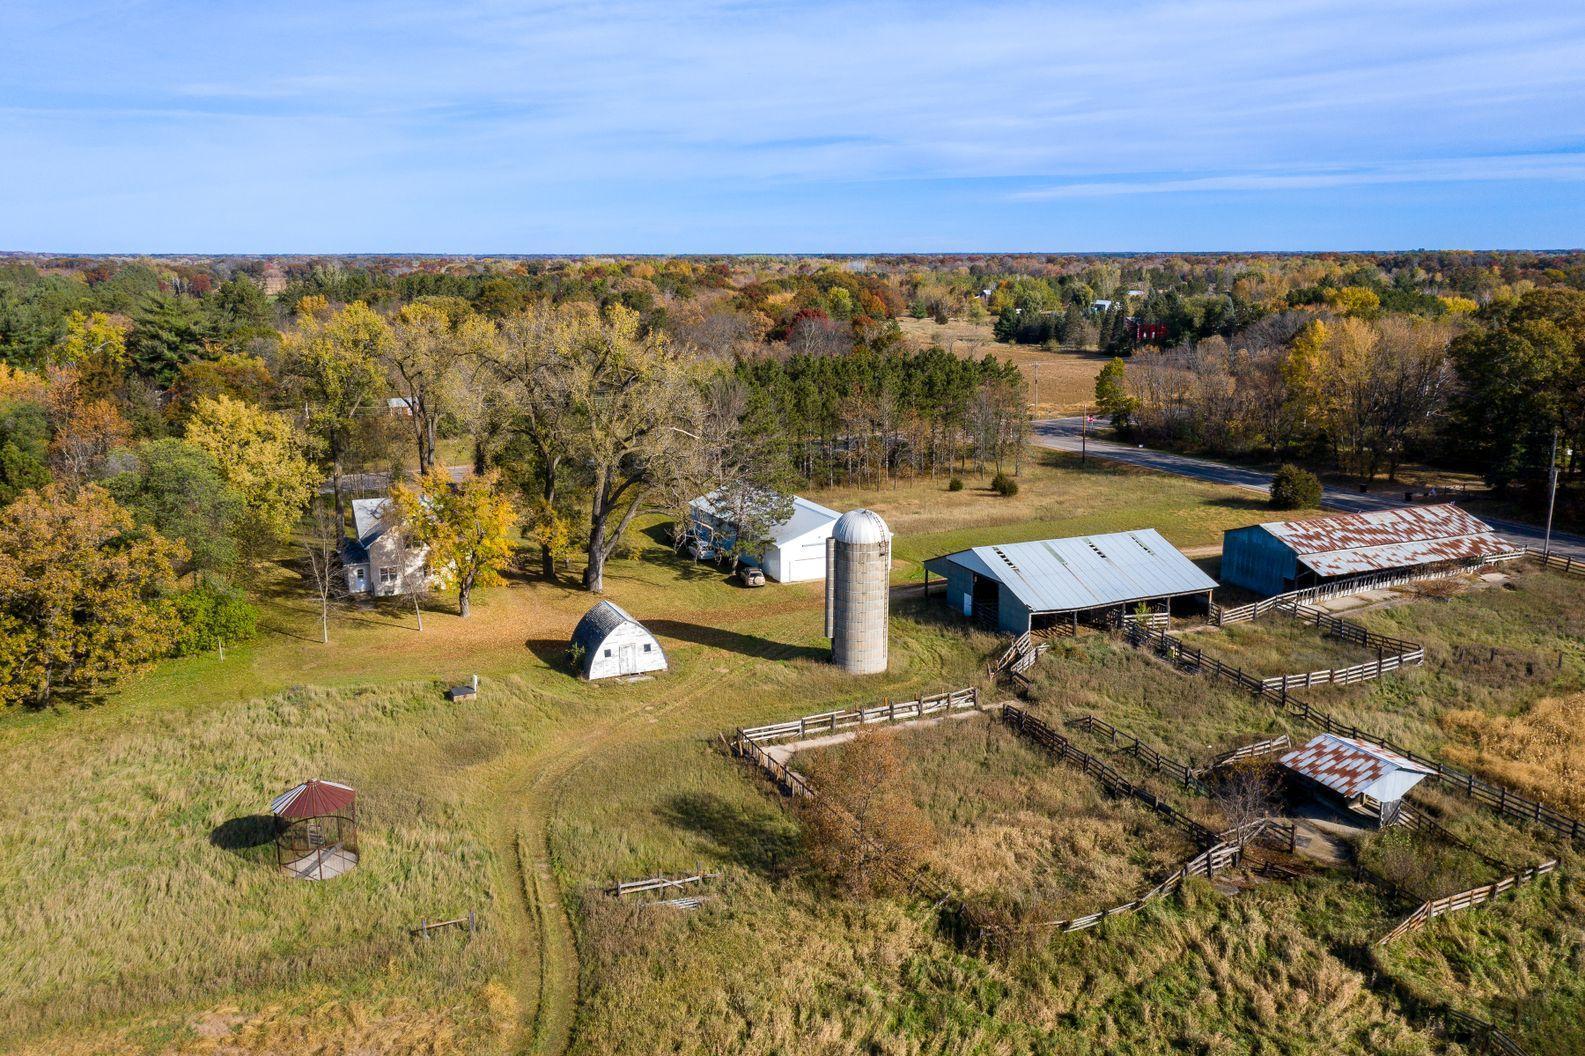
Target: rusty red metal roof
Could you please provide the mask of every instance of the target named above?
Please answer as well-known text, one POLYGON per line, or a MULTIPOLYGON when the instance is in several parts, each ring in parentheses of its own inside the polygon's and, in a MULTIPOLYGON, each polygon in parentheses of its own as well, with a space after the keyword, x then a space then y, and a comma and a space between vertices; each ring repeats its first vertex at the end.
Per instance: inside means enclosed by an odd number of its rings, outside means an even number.
POLYGON ((1303 564, 1321 576, 1348 575, 1412 565, 1474 559, 1510 552, 1515 548, 1495 534, 1489 525, 1449 503, 1426 506, 1413 506, 1292 521, 1264 523, 1261 527, 1288 546, 1303 564))
POLYGON ((311 779, 277 796, 271 803, 271 812, 276 816, 288 819, 298 819, 351 814, 357 794, 354 789, 344 784, 316 779, 311 779))
POLYGON ((1281 764, 1351 799, 1362 794, 1383 801, 1399 799, 1412 787, 1435 770, 1379 746, 1329 733, 1316 736, 1302 747, 1280 757, 1281 764))

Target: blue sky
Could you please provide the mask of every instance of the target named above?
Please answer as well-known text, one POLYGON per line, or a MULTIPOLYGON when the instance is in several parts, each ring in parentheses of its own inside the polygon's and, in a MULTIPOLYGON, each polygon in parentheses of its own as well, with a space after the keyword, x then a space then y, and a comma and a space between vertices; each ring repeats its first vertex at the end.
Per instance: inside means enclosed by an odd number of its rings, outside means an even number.
POLYGON ((1585 4, 1195 0, 1172 3, 774 3, 686 0, 653 3, 317 2, 4 0, 0 5, 0 248, 92 252, 801 252, 1581 247, 1585 242, 1585 4))

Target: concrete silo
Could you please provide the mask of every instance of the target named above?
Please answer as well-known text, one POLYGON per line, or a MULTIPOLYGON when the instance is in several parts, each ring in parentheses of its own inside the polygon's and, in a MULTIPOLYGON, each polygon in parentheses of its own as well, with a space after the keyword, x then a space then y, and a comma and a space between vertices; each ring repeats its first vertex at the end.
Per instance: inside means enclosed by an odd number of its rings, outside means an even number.
POLYGON ((880 515, 866 509, 851 510, 838 519, 827 545, 826 606, 826 636, 832 640, 832 662, 850 674, 884 673, 888 664, 889 581, 892 534, 880 515))

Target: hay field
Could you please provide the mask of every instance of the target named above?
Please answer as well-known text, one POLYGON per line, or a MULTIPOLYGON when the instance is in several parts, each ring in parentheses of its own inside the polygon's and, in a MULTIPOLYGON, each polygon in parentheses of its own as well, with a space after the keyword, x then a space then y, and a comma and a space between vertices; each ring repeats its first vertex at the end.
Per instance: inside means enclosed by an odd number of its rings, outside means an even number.
POLYGON ((916 349, 938 346, 962 357, 977 359, 989 354, 1018 365, 1028 387, 1032 407, 1037 417, 1069 415, 1082 412, 1093 405, 1095 379, 1101 368, 1112 357, 1096 352, 1078 349, 1048 350, 1040 346, 1000 342, 994 338, 992 321, 977 323, 966 320, 952 320, 945 324, 937 324, 934 320, 904 317, 897 320, 907 346, 916 349))

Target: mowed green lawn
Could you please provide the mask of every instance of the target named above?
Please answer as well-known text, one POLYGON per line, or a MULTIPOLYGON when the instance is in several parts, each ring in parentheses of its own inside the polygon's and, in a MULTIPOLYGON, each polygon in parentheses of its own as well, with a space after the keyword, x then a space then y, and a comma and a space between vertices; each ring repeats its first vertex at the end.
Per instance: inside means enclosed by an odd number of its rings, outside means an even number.
MULTIPOLYGON (((797 869, 796 829, 759 785, 712 746, 712 735, 731 726, 974 683, 996 642, 911 601, 896 606, 890 673, 847 679, 826 665, 818 584, 738 589, 718 571, 678 559, 641 532, 635 555, 610 567, 607 593, 658 632, 673 668, 649 683, 586 686, 562 661, 567 634, 593 599, 571 586, 522 577, 483 593, 465 622, 434 600, 420 634, 411 611, 338 609, 328 647, 318 640, 317 613, 282 570, 271 578, 262 637, 217 656, 166 663, 94 707, 6 715, 0 723, 0 779, 13 794, 0 803, 0 926, 7 938, 0 979, 0 1047, 32 1052, 291 1052, 556 1050, 570 1025, 575 1049, 595 1053, 669 1037, 732 1039, 735 999, 777 1003, 781 992, 754 969, 770 952, 734 960, 733 943, 753 941, 761 922, 798 919, 807 953, 793 975, 813 987, 807 1018, 788 1012, 747 1051, 856 1051, 888 1033, 883 1019, 846 1034, 844 1004, 815 981, 829 964, 864 962, 880 927, 917 932, 926 918, 908 904, 832 905, 797 869), (312 775, 348 781, 359 789, 363 862, 350 876, 321 886, 287 882, 273 874, 262 816, 273 794, 312 775), (736 884, 712 912, 746 913, 716 946, 709 930, 618 910, 590 894, 590 884, 699 865, 726 867, 736 884), (631 946, 653 926, 682 942, 672 986, 691 980, 704 1003, 655 1020, 657 1007, 610 1000, 629 967, 612 967, 604 942, 631 946), (412 925, 474 909, 481 931, 413 941, 412 925), (452 705, 438 691, 477 672, 484 680, 479 701, 452 705), (554 941, 555 902, 569 906, 578 946, 554 941), (541 864, 555 879, 559 900, 532 879, 541 864)), ((1215 541, 1223 527, 1261 518, 1244 494, 1166 478, 1052 463, 1028 468, 1015 499, 918 483, 877 494, 819 493, 823 501, 880 508, 898 532, 897 554, 907 560, 972 543, 1153 525, 1187 546, 1215 541)), ((898 1000, 924 986, 912 972, 976 979, 976 965, 931 937, 924 948, 898 947, 887 979, 898 1000)))

